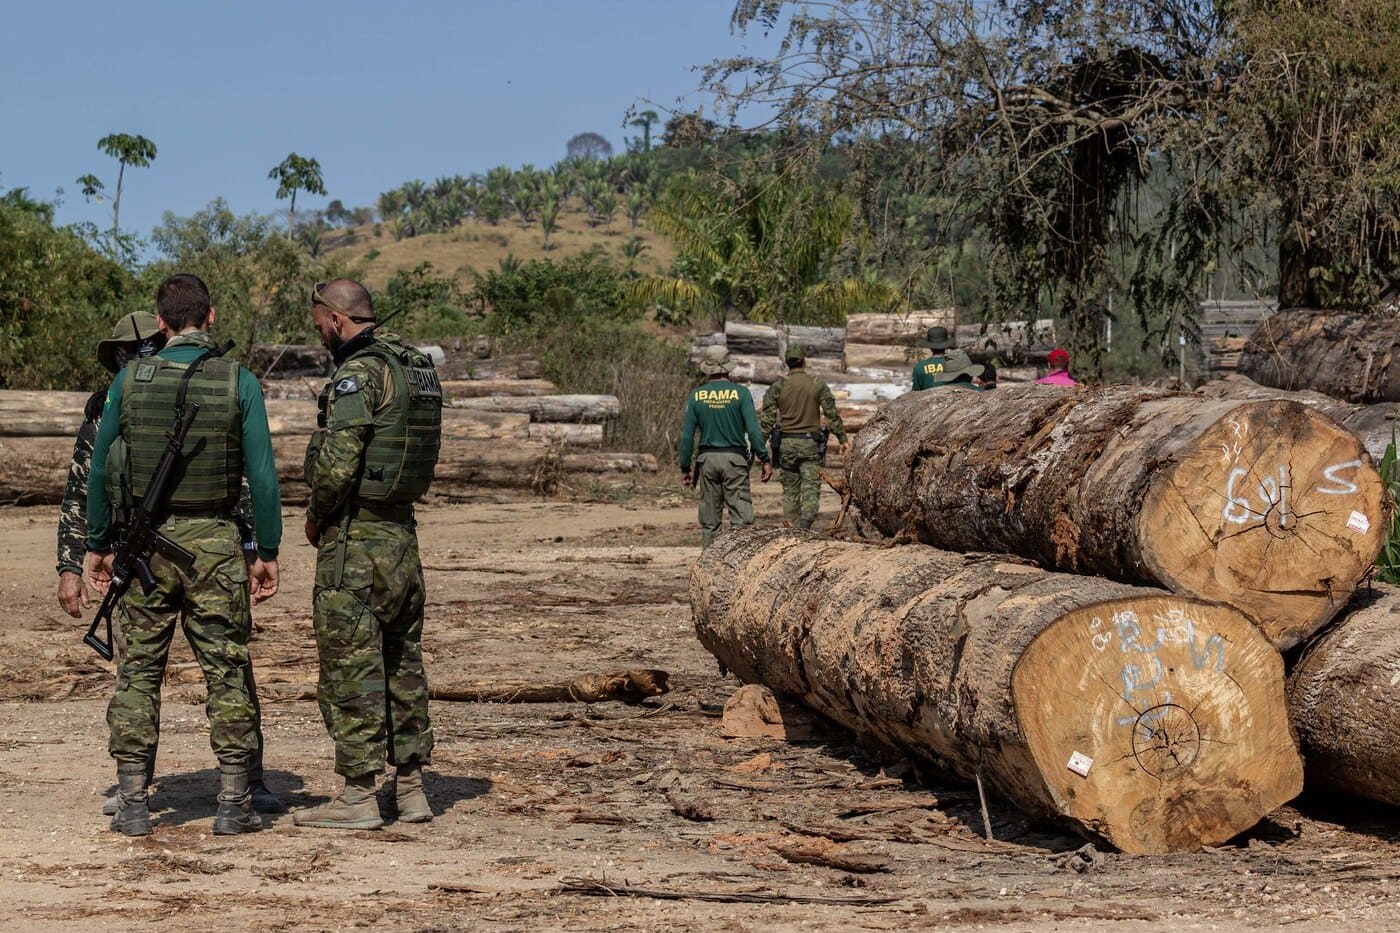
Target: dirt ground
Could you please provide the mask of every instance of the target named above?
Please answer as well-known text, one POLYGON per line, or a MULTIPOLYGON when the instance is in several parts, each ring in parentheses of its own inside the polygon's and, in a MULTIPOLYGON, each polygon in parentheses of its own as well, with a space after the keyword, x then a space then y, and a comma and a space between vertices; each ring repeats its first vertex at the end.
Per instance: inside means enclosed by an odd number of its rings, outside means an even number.
MULTIPOLYGON (((53 597, 54 508, 0 509, 0 596, 8 622, 0 630, 0 872, 4 892, 1 928, 159 929, 173 921, 191 929, 602 930, 990 929, 1233 930, 1271 927, 1400 929, 1398 815, 1318 800, 1286 808, 1241 840, 1200 853, 1155 858, 1101 854, 992 800, 995 841, 982 840, 975 791, 864 753, 841 734, 804 744, 722 738, 718 710, 735 687, 694 638, 686 596, 687 568, 699 549, 693 501, 660 489, 608 504, 491 497, 422 509, 421 538, 429 592, 425 644, 430 679, 439 684, 568 680, 587 672, 651 666, 671 672, 672 692, 639 705, 433 703, 437 747, 428 786, 436 821, 354 833, 296 829, 289 814, 266 818, 264 832, 235 838, 210 835, 217 780, 202 709, 203 686, 186 647, 179 643, 166 683, 153 836, 134 841, 111 832, 98 810, 113 781, 103 718, 111 671, 79 642, 83 626, 60 612, 53 597), (814 858, 848 862, 851 871, 807 863, 814 858), (621 896, 631 887, 663 896, 621 896)), ((289 508, 281 595, 255 612, 254 660, 263 685, 314 683, 315 651, 309 611, 312 550, 299 539, 300 513, 289 508)), ((264 699, 269 782, 294 809, 323 801, 336 789, 330 745, 313 701, 264 699)), ((770 520, 779 508, 774 484, 758 489, 758 510, 770 520)))

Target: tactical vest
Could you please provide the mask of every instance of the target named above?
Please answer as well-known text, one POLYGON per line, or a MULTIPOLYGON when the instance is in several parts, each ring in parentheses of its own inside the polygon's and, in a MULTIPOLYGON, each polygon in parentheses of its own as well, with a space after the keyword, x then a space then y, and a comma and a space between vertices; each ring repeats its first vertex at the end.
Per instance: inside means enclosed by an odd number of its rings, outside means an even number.
MULTIPOLYGON (((238 401, 239 366, 235 361, 209 356, 187 386, 186 415, 197 401, 200 407, 194 418, 179 462, 174 471, 167 504, 179 509, 233 510, 239 497, 243 471, 241 414, 238 401)), ((180 363, 158 356, 128 363, 120 408, 121 435, 126 439, 132 495, 143 498, 149 482, 167 445, 167 434, 173 425, 179 381, 193 363, 180 363)))
POLYGON ((376 338, 365 349, 353 354, 349 360, 371 355, 385 361, 393 383, 393 403, 374 413, 373 427, 366 444, 363 469, 358 490, 358 499, 389 504, 410 504, 427 492, 432 481, 440 449, 442 390, 432 360, 417 350, 392 340, 376 338))

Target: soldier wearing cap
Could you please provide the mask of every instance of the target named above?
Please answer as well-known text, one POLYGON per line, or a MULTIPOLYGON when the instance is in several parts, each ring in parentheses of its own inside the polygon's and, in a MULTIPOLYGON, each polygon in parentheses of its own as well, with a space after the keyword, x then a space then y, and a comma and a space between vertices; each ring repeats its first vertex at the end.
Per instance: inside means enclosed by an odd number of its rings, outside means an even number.
MULTIPOLYGON (((91 605, 81 576, 87 537, 87 489, 93 445, 98 432, 107 389, 92 393, 84 407, 84 420, 77 435, 60 512, 57 540, 59 582, 58 599, 62 608, 76 619, 91 605)), ((111 337, 98 342, 98 360, 114 376, 132 360, 152 356, 165 346, 167 337, 152 313, 133 312, 118 320, 111 337)), ((249 768, 253 806, 258 812, 280 812, 281 803, 265 784, 263 769, 263 733, 251 663, 247 668, 248 688, 254 711, 257 748, 249 768)), ((124 510, 131 505, 130 479, 124 468, 127 461, 125 442, 118 436, 109 451, 106 487, 117 514, 114 519, 119 526, 125 522, 124 510)), ((239 528, 245 556, 255 551, 250 494, 245 483, 234 519, 239 528)), ((118 665, 126 649, 122 630, 123 609, 119 603, 113 622, 118 665)), ((102 813, 114 817, 120 806, 120 795, 114 794, 105 800, 102 813)), ((154 747, 146 762, 148 785, 153 778, 156 751, 154 747)))
POLYGON ((934 351, 930 356, 914 364, 913 371, 913 390, 917 391, 931 388, 940 383, 935 377, 943 372, 947 364, 946 351, 955 346, 955 342, 945 327, 935 326, 928 329, 925 336, 917 345, 934 351))
POLYGON ((721 528, 723 512, 728 509, 731 527, 752 524, 754 517, 750 488, 750 464, 756 456, 762 463, 762 481, 771 479, 772 471, 750 391, 727 378, 732 368, 727 349, 721 346, 708 346, 704 350, 698 367, 708 380, 690 393, 686 404, 678 458, 685 486, 697 486, 699 493, 699 520, 702 530, 702 545, 708 545, 721 528), (695 433, 699 430, 699 452, 695 454, 695 433))
POLYGON ((784 521, 805 529, 810 528, 818 512, 820 491, 820 469, 825 449, 825 434, 822 423, 823 416, 829 431, 836 436, 841 454, 848 450, 847 436, 829 385, 807 373, 805 367, 806 349, 800 344, 790 344, 784 354, 789 373, 769 387, 764 397, 761 424, 765 433, 771 435, 777 426, 775 458, 778 462, 783 490, 784 521))

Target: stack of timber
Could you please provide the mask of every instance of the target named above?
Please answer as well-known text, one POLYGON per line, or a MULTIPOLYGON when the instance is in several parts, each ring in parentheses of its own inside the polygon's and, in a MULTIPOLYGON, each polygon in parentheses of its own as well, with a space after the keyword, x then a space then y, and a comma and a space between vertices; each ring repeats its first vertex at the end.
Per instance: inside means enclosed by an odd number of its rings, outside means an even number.
POLYGON ((885 548, 834 541, 807 533, 750 526, 724 534, 706 549, 692 569, 690 589, 694 623, 701 642, 745 683, 761 683, 804 702, 862 735, 972 780, 982 780, 1029 813, 1050 817, 1130 853, 1160 853, 1222 843, 1248 828, 1301 790, 1302 766, 1285 712, 1282 658, 1242 614, 1222 605, 1105 580, 1052 573, 1006 557, 955 554, 924 547, 885 548))
POLYGON ((1241 354, 1258 325, 1276 311, 1277 305, 1271 300, 1208 300, 1200 303, 1198 310, 1196 336, 1197 357, 1194 368, 1205 379, 1219 379, 1238 372, 1241 354))
MULTIPOLYGON (((586 473, 609 474, 656 470, 655 458, 644 454, 602 452, 605 422, 618 411, 617 399, 610 396, 526 396, 531 405, 517 406, 518 397, 460 400, 485 405, 443 408, 443 444, 433 489, 434 494, 462 495, 479 486, 537 487, 544 473, 586 473)), ((87 393, 0 391, 0 502, 29 504, 61 501, 76 433, 82 421, 87 393)), ((310 394, 294 399, 268 398, 266 408, 285 499, 294 502, 307 494, 301 476, 302 458, 316 421, 316 405, 310 394)))
POLYGON ((1373 566, 1390 524, 1391 498, 1359 438, 1323 414, 1295 401, 1212 398, 1141 387, 1071 388, 1014 386, 987 393, 906 397, 885 405, 856 437, 847 476, 853 502, 880 531, 959 551, 998 551, 1026 556, 1049 568, 1163 587, 1179 594, 1226 603, 1248 615, 1279 650, 1298 644, 1338 613, 1373 566))
POLYGON ((1288 390, 1310 389, 1353 403, 1400 402, 1400 322, 1400 318, 1306 309, 1290 309, 1271 316, 1255 330, 1240 359, 1239 372, 1264 386, 1288 390))

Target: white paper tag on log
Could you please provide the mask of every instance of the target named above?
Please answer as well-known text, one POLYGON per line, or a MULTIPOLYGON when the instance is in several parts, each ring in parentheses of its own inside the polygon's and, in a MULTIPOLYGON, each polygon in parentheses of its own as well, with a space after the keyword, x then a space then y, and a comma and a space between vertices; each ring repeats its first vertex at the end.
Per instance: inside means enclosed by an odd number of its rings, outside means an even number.
POLYGON ((1071 756, 1067 765, 1068 769, 1086 778, 1093 764, 1093 759, 1092 759, 1076 751, 1071 756))
POLYGON ((1369 530, 1370 525, 1369 520, 1366 515, 1358 511, 1352 511, 1347 526, 1358 534, 1366 534, 1369 530))

